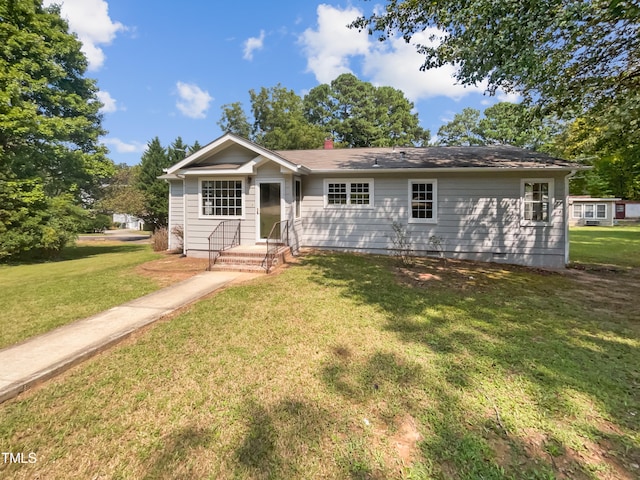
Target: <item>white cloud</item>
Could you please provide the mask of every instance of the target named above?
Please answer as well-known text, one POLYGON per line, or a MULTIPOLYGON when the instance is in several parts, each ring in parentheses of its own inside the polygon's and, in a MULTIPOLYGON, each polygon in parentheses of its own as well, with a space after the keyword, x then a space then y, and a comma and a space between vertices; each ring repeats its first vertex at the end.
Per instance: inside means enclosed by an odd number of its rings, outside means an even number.
POLYGON ((243 59, 251 61, 253 58, 253 52, 257 50, 262 50, 264 42, 265 34, 264 30, 260 30, 260 37, 251 37, 246 40, 244 44, 244 50, 243 59))
POLYGON ((483 93, 486 87, 484 83, 475 87, 456 84, 454 76, 456 70, 452 64, 424 72, 419 70, 424 61, 424 56, 416 52, 415 43, 433 44, 439 40, 430 40, 431 35, 442 36, 441 32, 435 29, 429 29, 415 34, 409 45, 400 37, 392 37, 385 42, 378 42, 364 32, 346 27, 363 13, 356 8, 350 7, 343 10, 329 5, 322 4, 317 7, 317 29, 306 29, 298 39, 307 58, 307 71, 313 72, 319 83, 328 83, 342 73, 351 72, 350 62, 353 58, 361 57, 363 64, 363 73, 369 81, 377 85, 387 85, 402 90, 409 99, 413 101, 438 96, 444 96, 458 100, 471 93, 483 93))
POLYGON ((105 60, 105 55, 100 46, 109 45, 114 39, 118 32, 128 30, 121 22, 113 22, 108 13, 108 3, 104 0, 45 0, 43 5, 61 4, 61 15, 68 20, 71 31, 75 32, 82 43, 82 50, 87 57, 89 70, 95 71, 101 68, 105 60))
POLYGON ((190 118, 200 119, 206 117, 206 111, 208 110, 210 103, 213 99, 208 92, 203 90, 195 84, 184 83, 179 80, 176 85, 179 99, 176 103, 177 108, 181 113, 190 118))
POLYGON ((343 73, 350 73, 349 62, 350 58, 359 55, 368 55, 370 48, 370 41, 366 32, 360 32, 346 27, 356 18, 362 15, 361 11, 353 7, 349 7, 343 10, 329 5, 321 4, 317 8, 318 25, 316 31, 310 28, 305 30, 299 38, 299 42, 302 46, 307 58, 307 71, 312 72, 319 83, 328 83, 343 73))
POLYGON ((432 44, 431 35, 438 35, 439 31, 435 29, 428 29, 414 35, 411 43, 406 43, 403 38, 393 37, 384 44, 381 44, 365 58, 363 72, 370 77, 373 84, 386 85, 402 90, 409 99, 413 101, 438 96, 444 96, 458 100, 471 93, 483 93, 486 87, 484 83, 478 86, 464 86, 456 83, 454 76, 457 70, 452 64, 424 71, 419 70, 424 61, 424 56, 417 52, 415 44, 432 44))
POLYGON ((104 138, 103 143, 109 147, 112 147, 118 153, 142 153, 147 149, 147 144, 140 142, 134 141, 127 143, 119 139, 120 138, 104 138))
POLYGON ((100 110, 101 113, 112 113, 118 110, 117 104, 115 99, 111 96, 109 92, 105 91, 98 91, 96 95, 97 95, 98 99, 103 105, 100 110))

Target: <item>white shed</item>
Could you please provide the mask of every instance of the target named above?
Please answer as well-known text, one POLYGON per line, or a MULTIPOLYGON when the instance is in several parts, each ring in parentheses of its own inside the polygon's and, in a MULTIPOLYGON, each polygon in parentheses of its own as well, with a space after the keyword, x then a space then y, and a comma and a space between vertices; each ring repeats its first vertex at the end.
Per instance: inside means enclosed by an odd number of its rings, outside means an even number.
POLYGON ((569 224, 572 226, 610 226, 614 225, 615 215, 615 207, 616 203, 621 198, 596 198, 588 196, 569 196, 569 224))

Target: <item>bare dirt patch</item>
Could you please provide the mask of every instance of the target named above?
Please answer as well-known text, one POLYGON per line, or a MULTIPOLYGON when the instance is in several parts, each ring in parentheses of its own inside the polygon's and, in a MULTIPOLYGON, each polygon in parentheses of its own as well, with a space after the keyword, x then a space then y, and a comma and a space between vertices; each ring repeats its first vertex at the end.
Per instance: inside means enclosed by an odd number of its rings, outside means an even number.
POLYGON ((408 466, 414 462, 418 454, 418 444, 423 438, 419 431, 416 420, 411 415, 408 414, 396 419, 391 426, 373 428, 373 433, 378 443, 387 444, 391 449, 393 458, 387 457, 385 462, 387 465, 408 466))
POLYGON ((477 290, 488 287, 496 280, 502 279, 514 273, 522 273, 529 272, 544 275, 551 275, 558 274, 557 271, 523 267, 518 265, 478 262, 467 260, 439 259, 419 257, 412 260, 412 265, 395 267, 396 278, 398 282, 416 287, 426 287, 445 286, 451 289, 462 290, 473 289, 477 290))
POLYGON ((205 271, 208 265, 208 259, 187 257, 177 254, 167 253, 160 259, 145 263, 135 268, 137 274, 156 280, 160 286, 164 287, 179 282, 205 271))
POLYGON ((399 458, 407 464, 412 463, 417 452, 417 444, 422 438, 422 437, 418 430, 416 422, 411 415, 406 414, 400 421, 398 429, 390 439, 391 443, 395 448, 399 458))

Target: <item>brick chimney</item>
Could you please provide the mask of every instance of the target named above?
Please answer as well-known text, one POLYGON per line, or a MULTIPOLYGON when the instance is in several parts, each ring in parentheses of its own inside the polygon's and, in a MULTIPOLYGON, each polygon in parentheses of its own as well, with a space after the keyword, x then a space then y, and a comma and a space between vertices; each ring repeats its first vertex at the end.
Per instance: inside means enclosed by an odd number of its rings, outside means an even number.
POLYGON ((324 149, 333 149, 334 147, 334 143, 332 139, 330 138, 326 138, 324 141, 324 149))

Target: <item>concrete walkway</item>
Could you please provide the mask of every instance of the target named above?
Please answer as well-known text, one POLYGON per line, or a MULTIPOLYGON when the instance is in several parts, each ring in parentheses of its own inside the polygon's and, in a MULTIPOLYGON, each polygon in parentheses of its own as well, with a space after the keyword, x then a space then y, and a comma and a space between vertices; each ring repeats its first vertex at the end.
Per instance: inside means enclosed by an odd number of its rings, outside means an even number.
POLYGON ((234 281, 252 278, 258 275, 236 272, 204 272, 179 283, 85 319, 74 322, 7 348, 0 350, 0 403, 14 397, 38 383, 50 378, 118 342, 137 330, 167 315, 181 307, 185 306, 234 281))

